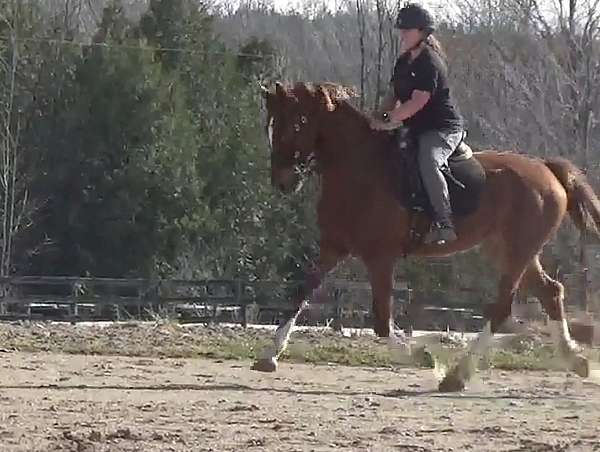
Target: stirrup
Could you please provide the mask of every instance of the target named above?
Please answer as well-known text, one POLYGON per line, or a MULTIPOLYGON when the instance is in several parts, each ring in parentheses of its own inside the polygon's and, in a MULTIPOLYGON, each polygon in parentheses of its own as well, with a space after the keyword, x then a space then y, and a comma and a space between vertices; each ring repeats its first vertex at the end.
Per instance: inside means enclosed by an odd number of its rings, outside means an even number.
POLYGON ((450 224, 445 224, 437 222, 432 223, 430 231, 426 235, 424 239, 424 244, 430 244, 435 243, 440 245, 454 241, 457 239, 457 236, 452 225, 450 224))

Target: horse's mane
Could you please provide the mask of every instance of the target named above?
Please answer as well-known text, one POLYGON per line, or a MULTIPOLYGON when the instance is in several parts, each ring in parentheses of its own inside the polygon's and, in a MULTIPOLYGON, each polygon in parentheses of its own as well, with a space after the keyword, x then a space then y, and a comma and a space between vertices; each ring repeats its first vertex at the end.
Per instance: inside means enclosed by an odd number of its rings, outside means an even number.
POLYGON ((363 121, 368 122, 368 115, 352 103, 350 99, 358 96, 358 92, 354 86, 346 86, 338 83, 328 82, 297 82, 287 90, 293 95, 308 95, 314 98, 320 91, 327 94, 335 109, 340 108, 345 112, 363 121))
POLYGON ((342 109, 350 114, 350 116, 355 116, 365 122, 369 122, 368 114, 359 109, 359 107, 355 105, 347 99, 338 99, 336 101, 338 109, 340 106, 342 109))
POLYGON ((369 123, 370 119, 368 113, 364 112, 352 102, 352 98, 357 97, 357 89, 332 82, 312 83, 300 82, 293 85, 287 92, 299 100, 304 99, 316 100, 329 104, 331 114, 339 115, 338 125, 342 129, 334 129, 335 132, 343 131, 344 135, 353 137, 358 140, 368 137, 372 141, 368 144, 364 143, 360 146, 352 146, 344 149, 345 160, 359 162, 361 170, 356 172, 355 177, 362 179, 368 178, 369 174, 380 182, 383 170, 385 174, 389 165, 388 152, 374 152, 375 150, 382 151, 389 149, 390 137, 388 133, 377 132, 372 130, 369 123), (351 155, 355 155, 358 159, 349 159, 351 155), (367 168, 373 168, 373 171, 366 171, 367 168))

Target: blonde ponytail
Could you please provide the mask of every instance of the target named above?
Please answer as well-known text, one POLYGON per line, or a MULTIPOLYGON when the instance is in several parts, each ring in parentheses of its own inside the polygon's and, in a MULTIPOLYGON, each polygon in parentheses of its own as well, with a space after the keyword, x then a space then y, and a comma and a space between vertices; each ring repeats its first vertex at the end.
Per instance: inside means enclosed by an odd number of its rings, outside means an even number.
POLYGON ((430 34, 425 40, 426 44, 427 45, 435 51, 441 58, 444 62, 445 64, 447 61, 447 57, 443 47, 440 42, 434 35, 430 34))

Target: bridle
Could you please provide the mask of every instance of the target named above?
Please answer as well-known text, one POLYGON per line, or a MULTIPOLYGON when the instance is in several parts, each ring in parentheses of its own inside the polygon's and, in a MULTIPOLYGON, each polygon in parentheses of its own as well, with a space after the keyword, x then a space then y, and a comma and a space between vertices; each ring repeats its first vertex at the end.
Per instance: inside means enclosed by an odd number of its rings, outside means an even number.
MULTIPOLYGON (((309 173, 314 167, 316 163, 316 157, 314 151, 310 153, 303 159, 301 159, 302 153, 300 150, 296 150, 293 155, 292 165, 293 165, 297 173, 303 176, 309 173)), ((301 115, 298 121, 293 124, 293 129, 295 134, 300 133, 304 125, 308 124, 308 117, 305 115, 301 115)), ((272 154, 273 152, 273 129, 274 117, 271 117, 267 128, 268 130, 269 143, 272 154)))

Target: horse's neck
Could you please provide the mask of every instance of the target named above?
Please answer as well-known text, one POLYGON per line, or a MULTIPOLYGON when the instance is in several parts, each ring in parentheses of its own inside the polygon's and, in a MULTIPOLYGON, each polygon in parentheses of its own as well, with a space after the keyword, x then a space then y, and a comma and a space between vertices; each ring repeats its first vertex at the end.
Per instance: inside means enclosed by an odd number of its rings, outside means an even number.
POLYGON ((326 186, 329 178, 334 178, 336 184, 346 187, 360 188, 364 190, 372 189, 383 182, 385 175, 382 148, 385 144, 383 138, 371 131, 364 117, 346 105, 342 105, 339 110, 329 114, 321 124, 321 131, 318 150, 323 160, 323 170, 322 174, 326 186))

